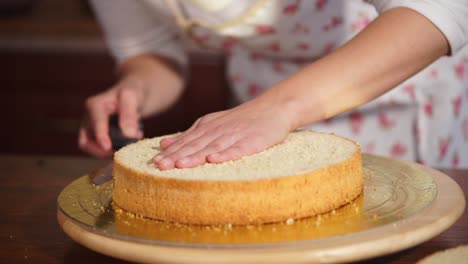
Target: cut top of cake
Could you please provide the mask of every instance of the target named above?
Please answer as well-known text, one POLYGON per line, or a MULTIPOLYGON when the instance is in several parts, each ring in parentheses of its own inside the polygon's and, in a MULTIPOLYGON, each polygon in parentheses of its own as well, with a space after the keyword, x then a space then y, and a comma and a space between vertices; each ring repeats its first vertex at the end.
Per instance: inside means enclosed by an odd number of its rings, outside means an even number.
POLYGON ((161 177, 191 180, 234 181, 245 181, 304 174, 330 165, 339 163, 349 159, 360 147, 354 142, 336 135, 309 131, 301 131, 289 134, 285 141, 266 150, 237 160, 216 164, 206 163, 197 167, 188 169, 181 169, 161 170, 152 162, 152 158, 161 151, 159 142, 163 137, 142 140, 134 144, 129 145, 116 152, 114 159, 121 164, 139 172, 161 177))

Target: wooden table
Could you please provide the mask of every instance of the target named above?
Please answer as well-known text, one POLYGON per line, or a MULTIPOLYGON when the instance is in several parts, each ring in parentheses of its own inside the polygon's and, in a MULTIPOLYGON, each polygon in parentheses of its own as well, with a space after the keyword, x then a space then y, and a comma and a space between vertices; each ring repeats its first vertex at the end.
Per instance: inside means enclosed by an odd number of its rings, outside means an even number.
MULTIPOLYGON (((74 179, 103 165, 107 162, 84 158, 73 157, 27 156, 14 156, 0 155, 0 263, 127 263, 94 252, 74 242, 64 234, 57 223, 56 216, 57 205, 56 200, 60 191, 74 179)), ((463 244, 468 244, 468 209, 463 216, 448 230, 431 240, 415 247, 396 254, 370 260, 363 263, 412 263, 431 253, 463 244)), ((468 194, 468 170, 443 170, 443 172, 450 176, 460 185, 464 192, 468 194)))

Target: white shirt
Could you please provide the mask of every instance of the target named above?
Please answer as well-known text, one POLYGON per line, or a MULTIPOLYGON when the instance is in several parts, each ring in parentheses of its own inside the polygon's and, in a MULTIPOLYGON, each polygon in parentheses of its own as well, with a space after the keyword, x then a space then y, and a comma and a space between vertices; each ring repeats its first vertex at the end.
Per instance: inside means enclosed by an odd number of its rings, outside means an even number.
MULTIPOLYGON (((143 53, 151 52, 163 55, 171 58, 182 64, 186 64, 187 59, 184 54, 184 50, 180 40, 180 32, 174 20, 173 15, 165 1, 157 0, 115 0, 111 1, 91 0, 92 4, 104 29, 112 53, 119 63, 130 57, 143 53)), ((468 1, 464 0, 367 0, 380 13, 395 7, 406 7, 414 10, 425 16, 437 26, 448 40, 452 53, 457 53, 468 41, 468 1)), ((231 1, 216 1, 217 3, 212 9, 208 9, 206 1, 196 0, 195 4, 190 1, 178 1, 182 9, 186 11, 188 18, 192 18, 206 20, 215 24, 233 18, 251 5, 257 0, 231 1)), ((251 23, 256 19, 261 22, 272 16, 271 15, 279 5, 285 5, 285 1, 293 3, 297 1, 276 0, 269 3, 270 8, 260 10, 251 23)), ((328 0, 328 4, 336 6, 336 8, 353 6, 359 8, 369 8, 366 2, 359 0, 328 0)), ((302 1, 301 5, 314 5, 318 3, 327 1, 302 1)), ((228 29, 221 34, 236 34, 228 29)), ((324 16, 316 19, 324 19, 324 16)))
POLYGON ((311 129, 339 134, 357 141, 362 145, 364 151, 409 160, 418 160, 432 166, 443 167, 468 167, 468 45, 468 0, 377 0, 373 1, 349 0, 223 0, 210 7, 207 0, 179 1, 177 10, 169 8, 170 0, 92 0, 93 5, 105 32, 109 46, 117 62, 121 63, 130 57, 145 53, 153 53, 173 59, 182 66, 187 65, 187 58, 182 38, 188 35, 177 23, 175 14, 178 10, 186 21, 200 21, 208 26, 194 27, 190 31, 190 39, 200 46, 222 51, 227 55, 227 76, 235 98, 240 102, 250 100, 261 92, 298 71, 304 64, 319 58, 346 42, 374 19, 378 14, 395 7, 407 7, 425 16, 444 34, 450 45, 452 55, 442 58, 389 92, 360 108, 340 115, 330 120, 312 125, 311 129))

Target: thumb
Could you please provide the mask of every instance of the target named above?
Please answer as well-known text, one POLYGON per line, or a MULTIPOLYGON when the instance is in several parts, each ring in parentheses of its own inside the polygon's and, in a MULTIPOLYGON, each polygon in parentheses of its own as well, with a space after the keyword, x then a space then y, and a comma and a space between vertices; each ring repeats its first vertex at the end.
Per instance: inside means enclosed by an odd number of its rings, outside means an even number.
POLYGON ((119 97, 119 125, 122 132, 125 137, 132 138, 137 138, 141 137, 141 132, 140 132, 138 123, 140 116, 138 110, 140 107, 138 97, 135 91, 128 89, 123 88, 120 92, 119 97))

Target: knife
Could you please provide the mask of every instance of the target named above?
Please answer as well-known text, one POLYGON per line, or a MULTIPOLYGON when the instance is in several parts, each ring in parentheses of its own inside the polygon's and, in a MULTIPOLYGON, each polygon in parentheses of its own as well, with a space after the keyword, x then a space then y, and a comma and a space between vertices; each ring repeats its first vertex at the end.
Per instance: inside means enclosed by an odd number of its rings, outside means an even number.
MULTIPOLYGON (((109 121, 109 131, 110 137, 112 142, 113 150, 116 151, 125 146, 129 144, 133 143, 137 141, 137 139, 131 139, 124 136, 118 124, 118 115, 112 115, 109 121)), ((99 186, 112 180, 113 174, 113 164, 112 162, 107 165, 94 171, 91 176, 92 180, 95 185, 99 186)), ((139 125, 140 130, 144 129, 143 128, 143 124, 140 120, 139 125)))
POLYGON ((104 184, 112 180, 113 176, 113 161, 105 166, 96 170, 91 174, 92 182, 97 186, 103 185, 104 184))

